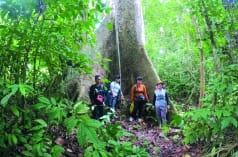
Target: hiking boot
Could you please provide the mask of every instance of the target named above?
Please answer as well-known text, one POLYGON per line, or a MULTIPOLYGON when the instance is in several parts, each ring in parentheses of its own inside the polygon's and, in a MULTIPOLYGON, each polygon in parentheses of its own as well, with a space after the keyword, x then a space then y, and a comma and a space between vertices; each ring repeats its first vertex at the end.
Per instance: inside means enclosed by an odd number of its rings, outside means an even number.
POLYGON ((132 122, 133 121, 133 117, 129 117, 129 121, 132 122))
POLYGON ((161 128, 162 127, 162 123, 159 119, 158 123, 158 127, 161 128))
POLYGON ((162 126, 166 126, 167 125, 167 121, 166 120, 162 120, 162 126))
POLYGON ((163 127, 162 126, 161 123, 158 123, 159 128, 163 127))

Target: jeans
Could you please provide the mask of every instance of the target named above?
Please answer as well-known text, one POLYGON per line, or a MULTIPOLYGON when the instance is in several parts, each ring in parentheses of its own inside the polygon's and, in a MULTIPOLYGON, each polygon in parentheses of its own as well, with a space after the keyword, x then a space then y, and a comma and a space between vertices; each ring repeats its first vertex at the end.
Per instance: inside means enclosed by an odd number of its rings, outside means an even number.
POLYGON ((166 121, 167 107, 165 106, 157 106, 159 105, 155 106, 156 113, 156 117, 160 120, 160 122, 166 121))
POLYGON ((116 109, 116 106, 118 98, 117 96, 115 97, 111 97, 111 99, 109 107, 113 109, 116 109))

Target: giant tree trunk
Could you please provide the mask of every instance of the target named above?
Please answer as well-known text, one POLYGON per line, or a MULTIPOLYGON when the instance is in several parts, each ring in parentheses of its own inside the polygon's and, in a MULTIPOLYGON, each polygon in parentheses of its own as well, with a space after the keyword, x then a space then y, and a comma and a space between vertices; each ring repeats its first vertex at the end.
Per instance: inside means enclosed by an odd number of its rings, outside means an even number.
POLYGON ((129 95, 132 84, 134 84, 138 75, 141 75, 149 93, 150 99, 152 98, 155 84, 156 84, 159 78, 150 61, 147 55, 144 45, 144 26, 142 12, 141 0, 112 0, 112 11, 110 15, 106 16, 97 31, 97 44, 95 49, 85 48, 87 53, 91 56, 94 61, 99 59, 95 55, 95 51, 103 56, 102 61, 105 57, 111 59, 112 61, 108 63, 109 72, 104 69, 96 62, 93 68, 95 73, 90 77, 85 77, 79 80, 82 80, 80 84, 79 93, 80 97, 84 97, 87 96, 87 90, 94 81, 93 76, 96 74, 100 74, 104 77, 109 78, 111 81, 116 74, 121 74, 122 90, 125 95, 129 95), (113 24, 112 30, 108 29, 108 25, 113 24), (86 81, 86 84, 82 83, 86 81))
POLYGON ((120 68, 121 70, 122 89, 125 95, 130 94, 130 90, 133 83, 135 83, 137 75, 141 75, 143 77, 143 81, 146 85, 149 92, 150 99, 152 98, 155 85, 159 78, 152 64, 147 55, 144 45, 144 26, 142 12, 141 0, 113 0, 112 5, 113 10, 112 11, 111 16, 106 18, 102 25, 99 29, 98 34, 99 50, 103 51, 103 56, 108 57, 113 61, 109 63, 109 68, 111 73, 109 73, 109 77, 120 73, 120 68), (114 25, 114 29, 111 31, 106 29, 105 27, 110 20, 114 25), (118 41, 116 40, 118 37, 118 41))

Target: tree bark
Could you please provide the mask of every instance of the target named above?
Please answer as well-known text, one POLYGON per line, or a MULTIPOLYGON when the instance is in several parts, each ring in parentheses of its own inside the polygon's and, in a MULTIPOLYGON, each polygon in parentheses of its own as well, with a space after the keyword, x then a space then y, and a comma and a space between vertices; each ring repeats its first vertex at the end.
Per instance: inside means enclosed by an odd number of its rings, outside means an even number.
MULTIPOLYGON (((220 67, 220 63, 219 58, 217 54, 217 48, 215 40, 213 31, 212 30, 212 24, 209 18, 207 8, 205 3, 204 0, 202 0, 202 2, 204 13, 205 19, 208 29, 209 34, 212 47, 213 56, 214 60, 214 64, 215 76, 217 76, 219 72, 220 67)), ((217 103, 217 93, 214 93, 213 104, 216 105, 217 103)))
POLYGON ((204 55, 202 45, 201 34, 198 24, 197 20, 195 16, 191 17, 193 18, 195 28, 196 28, 197 35, 198 41, 199 39, 198 46, 200 54, 200 94, 198 107, 201 108, 202 108, 203 104, 202 99, 204 98, 205 94, 205 75, 204 60, 204 55))
MULTIPOLYGON (((110 15, 106 16, 97 31, 97 44, 94 50, 90 50, 86 51, 91 55, 93 60, 96 60, 95 53, 91 53, 94 51, 97 53, 102 54, 103 58, 101 59, 108 58, 112 60, 108 64, 109 72, 104 69, 97 63, 93 67, 94 71, 93 75, 97 74, 101 74, 102 76, 113 80, 115 75, 121 74, 121 83, 123 94, 128 96, 130 95, 131 87, 136 81, 136 77, 139 75, 143 77, 143 82, 146 86, 149 94, 150 101, 153 97, 154 88, 159 78, 148 56, 144 46, 145 41, 144 34, 144 24, 143 20, 142 11, 141 0, 112 0, 111 2, 112 10, 110 15), (108 29, 108 25, 113 24, 113 29, 108 29)), ((90 85, 94 81, 92 76, 90 85)))
MULTIPOLYGON (((145 41, 144 34, 144 24, 142 12, 141 0, 122 0, 124 1, 118 0, 113 0, 113 15, 117 23, 113 24, 119 29, 113 31, 118 31, 119 45, 120 55, 121 61, 122 87, 125 94, 129 94, 132 84, 136 82, 136 77, 139 75, 143 77, 143 81, 147 87, 149 92, 150 98, 152 98, 155 84, 156 84, 159 78, 148 56, 144 46, 145 41)), ((115 57, 110 67, 113 73, 118 71, 118 66, 114 67, 112 64, 118 62, 118 57, 115 57)))

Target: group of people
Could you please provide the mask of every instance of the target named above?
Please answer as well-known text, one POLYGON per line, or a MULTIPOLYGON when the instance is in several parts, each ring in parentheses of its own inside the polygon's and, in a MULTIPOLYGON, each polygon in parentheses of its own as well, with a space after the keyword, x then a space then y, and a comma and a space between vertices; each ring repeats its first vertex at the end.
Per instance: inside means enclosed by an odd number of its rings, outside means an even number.
POLYGON ((100 75, 96 75, 95 78, 95 84, 92 85, 89 90, 89 95, 93 109, 92 114, 92 118, 97 119, 101 118, 104 114, 104 111, 105 101, 108 107, 109 106, 113 113, 114 111, 115 113, 116 106, 118 102, 118 99, 124 100, 124 98, 123 94, 121 90, 120 81, 120 77, 118 74, 115 78, 115 80, 110 83, 109 87, 105 87, 103 83, 102 84, 102 79, 100 75))
MULTIPOLYGON (((93 111, 92 112, 92 118, 96 119, 100 119, 104 114, 104 107, 106 99, 108 103, 107 104, 111 109, 114 113, 115 112, 117 101, 118 103, 119 96, 124 101, 124 97, 121 89, 120 82, 120 76, 116 76, 114 82, 113 80, 110 84, 109 89, 105 90, 104 86, 100 79, 102 79, 100 75, 96 75, 95 78, 95 82, 96 83, 91 86, 89 91, 89 95, 91 102, 94 107, 93 111)), ((143 78, 140 76, 136 77, 136 82, 131 88, 130 102, 134 106, 129 118, 130 121, 137 120, 138 120, 140 123, 145 116, 145 107, 146 103, 149 103, 149 99, 146 87, 142 82, 143 78)), ((169 106, 169 99, 168 94, 164 86, 164 84, 160 79, 156 84, 155 86, 153 100, 152 104, 154 105, 155 109, 156 117, 157 117, 159 121, 159 125, 166 125, 166 118, 167 110, 169 106)))

